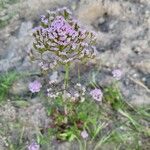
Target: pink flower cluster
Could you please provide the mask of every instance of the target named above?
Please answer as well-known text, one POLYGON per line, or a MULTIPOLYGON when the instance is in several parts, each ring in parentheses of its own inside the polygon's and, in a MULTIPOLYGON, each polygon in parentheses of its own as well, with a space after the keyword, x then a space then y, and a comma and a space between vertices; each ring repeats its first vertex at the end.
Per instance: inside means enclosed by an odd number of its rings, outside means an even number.
POLYGON ((72 41, 78 36, 78 32, 74 30, 72 26, 67 22, 63 16, 57 16, 54 21, 53 21, 48 29, 48 34, 49 38, 53 39, 58 45, 62 45, 65 46, 69 44, 71 44, 75 41, 72 41))
POLYGON ((39 92, 42 87, 41 83, 39 81, 35 80, 34 82, 29 83, 29 90, 33 93, 39 92))
POLYGON ((38 27, 34 28, 34 32, 33 34, 35 38, 35 42, 33 44, 34 47, 40 54, 42 59, 40 60, 42 64, 42 69, 55 67, 59 64, 65 64, 73 61, 74 60, 81 60, 85 58, 90 58, 94 57, 95 53, 95 49, 94 45, 96 40, 94 33, 87 31, 80 27, 77 21, 72 18, 70 11, 66 8, 61 8, 63 9, 59 9, 54 12, 49 12, 46 16, 42 15, 41 18, 41 25, 38 27), (45 60, 42 56, 46 52, 50 52, 51 54, 50 58, 46 59, 45 60))
POLYGON ((33 142, 28 146, 28 150, 40 150, 40 146, 35 142, 33 142))
POLYGON ((120 69, 116 69, 112 71, 112 73, 113 77, 117 80, 120 80, 122 76, 122 71, 120 69))
POLYGON ((93 98, 94 100, 98 101, 102 101, 103 94, 101 90, 96 88, 97 89, 92 90, 90 93, 90 94, 93 98))
POLYGON ((84 139, 88 138, 89 135, 86 130, 83 130, 81 133, 81 137, 84 139))

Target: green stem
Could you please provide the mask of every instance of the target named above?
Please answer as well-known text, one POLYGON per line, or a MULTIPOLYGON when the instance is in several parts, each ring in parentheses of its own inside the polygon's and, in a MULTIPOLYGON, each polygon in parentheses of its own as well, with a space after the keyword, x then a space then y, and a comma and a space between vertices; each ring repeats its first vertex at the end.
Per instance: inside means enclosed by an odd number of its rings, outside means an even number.
POLYGON ((86 150, 87 149, 86 146, 87 148, 86 144, 86 140, 84 140, 84 148, 82 149, 86 150))
POLYGON ((25 127, 23 125, 22 131, 20 137, 19 144, 22 144, 22 141, 24 133, 25 127))
POLYGON ((69 66, 71 66, 67 63, 65 66, 65 78, 64 82, 65 88, 66 89, 68 85, 69 75, 69 66))
POLYGON ((77 136, 76 138, 79 143, 79 150, 84 150, 84 147, 81 141, 77 136))
MULTIPOLYGON (((68 63, 65 65, 65 74, 64 83, 65 89, 66 89, 68 85, 69 75, 69 67, 70 67, 68 63)), ((68 114, 67 110, 67 105, 65 103, 65 98, 64 101, 64 111, 67 116, 67 112, 68 114)), ((67 117, 65 118, 67 121, 67 117)), ((65 92, 67 91, 63 91, 65 92)), ((63 93, 65 94, 67 93, 63 93)))
POLYGON ((79 84, 81 79, 80 72, 80 64, 78 64, 78 78, 79 84))

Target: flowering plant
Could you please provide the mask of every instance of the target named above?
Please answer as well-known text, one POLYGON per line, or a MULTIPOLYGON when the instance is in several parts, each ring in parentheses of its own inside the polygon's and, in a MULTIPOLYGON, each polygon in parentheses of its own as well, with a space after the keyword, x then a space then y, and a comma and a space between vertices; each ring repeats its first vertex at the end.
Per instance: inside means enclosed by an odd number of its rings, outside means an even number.
MULTIPOLYGON (((34 50, 29 51, 30 57, 34 60, 38 60, 40 68, 44 71, 48 72, 51 68, 53 70, 60 66, 65 66, 65 90, 64 89, 56 91, 53 89, 56 89, 56 82, 50 81, 48 87, 47 91, 47 95, 51 100, 51 108, 48 114, 52 117, 52 122, 50 126, 55 129, 55 133, 57 138, 63 140, 73 140, 78 135, 85 139, 88 137, 88 133, 84 127, 89 124, 94 121, 87 115, 91 114, 91 117, 94 111, 88 108, 91 103, 95 110, 95 114, 97 114, 98 109, 95 109, 97 104, 93 101, 89 102, 85 100, 85 96, 86 88, 79 83, 75 84, 73 88, 66 89, 68 85, 69 71, 70 66, 72 62, 82 62, 94 57, 95 55, 95 49, 94 45, 96 41, 96 38, 93 32, 90 32, 81 27, 79 23, 72 16, 71 12, 66 8, 62 8, 55 11, 48 11, 47 15, 42 15, 39 27, 35 27, 33 32, 34 40, 33 44, 34 50)), ((39 82, 35 81, 29 84, 29 88, 32 93, 39 92, 42 86, 39 82)), ((101 101, 102 97, 102 93, 100 89, 96 89, 98 90, 90 93, 93 98, 98 101, 101 101)))
MULTIPOLYGON (((96 83, 96 80, 90 81, 92 87, 86 88, 79 83, 68 86, 69 71, 69 67, 72 62, 81 62, 89 58, 93 58, 95 53, 95 49, 94 45, 96 40, 95 35, 91 32, 87 31, 81 27, 77 21, 72 17, 71 13, 68 9, 64 8, 63 9, 59 9, 53 12, 50 10, 46 16, 42 15, 41 20, 40 26, 35 28, 33 33, 34 37, 34 41, 33 46, 35 51, 31 51, 29 54, 33 60, 38 60, 40 66, 42 70, 47 72, 51 69, 54 70, 58 66, 65 66, 65 88, 60 87, 55 80, 50 82, 46 82, 50 84, 43 86, 47 89, 47 93, 48 103, 50 99, 50 103, 46 106, 48 107, 47 111, 48 115, 51 119, 48 128, 43 128, 37 137, 38 144, 32 143, 27 149, 38 150, 42 144, 42 142, 46 140, 49 144, 49 139, 53 137, 59 141, 70 141, 77 139, 82 146, 82 143, 79 141, 83 141, 83 147, 85 147, 80 149, 86 149, 86 141, 91 140, 90 143, 94 142, 94 145, 90 148, 95 150, 102 147, 100 146, 107 142, 110 144, 110 140, 115 138, 115 134, 123 140, 123 144, 131 143, 131 139, 126 139, 124 143, 124 137, 128 137, 132 131, 133 127, 137 130, 139 125, 129 114, 127 109, 131 108, 123 101, 123 97, 117 85, 116 85, 122 77, 122 72, 119 68, 112 71, 113 80, 115 84, 110 85, 107 87, 103 87, 96 83), (129 130, 126 135, 122 137, 122 134, 127 131, 127 127, 129 127, 129 130), (113 131, 109 131, 112 129, 109 127, 115 127, 113 131), (95 146, 95 140, 99 141, 95 146), (121 125, 119 128, 118 121, 121 125)), ((30 83, 29 88, 32 93, 36 93, 40 91, 42 87, 41 83, 36 80, 30 83)), ((143 132, 142 128, 139 129, 143 132)))
POLYGON ((38 53, 38 57, 33 56, 32 58, 40 60, 40 67, 44 70, 54 69, 56 66, 61 65, 69 65, 71 62, 76 61, 82 61, 87 58, 93 58, 95 53, 95 49, 94 45, 96 40, 94 33, 88 31, 82 28, 79 24, 72 16, 70 11, 66 8, 61 8, 63 9, 58 9, 55 11, 48 11, 48 13, 46 16, 42 15, 41 17, 41 21, 40 26, 36 27, 33 32, 34 37, 34 41, 35 40, 33 44, 34 48, 38 53))

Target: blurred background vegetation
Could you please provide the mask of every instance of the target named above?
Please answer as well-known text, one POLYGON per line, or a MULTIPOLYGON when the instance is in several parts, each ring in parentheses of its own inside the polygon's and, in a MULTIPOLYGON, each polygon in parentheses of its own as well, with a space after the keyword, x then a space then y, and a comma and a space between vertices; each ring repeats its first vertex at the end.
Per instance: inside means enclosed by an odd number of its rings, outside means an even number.
POLYGON ((16 4, 16 3, 20 1, 21 0, 0 0, 0 13, 1 11, 0 16, 0 29, 4 28, 7 24, 9 24, 10 21, 15 14, 15 11, 11 12, 7 12, 8 7, 10 7, 10 5, 16 4))

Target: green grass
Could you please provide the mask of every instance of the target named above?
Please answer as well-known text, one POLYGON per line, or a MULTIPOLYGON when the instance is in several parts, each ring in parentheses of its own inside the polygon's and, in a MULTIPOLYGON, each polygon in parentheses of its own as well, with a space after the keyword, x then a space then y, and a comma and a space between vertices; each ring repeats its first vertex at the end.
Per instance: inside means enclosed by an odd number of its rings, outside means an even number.
POLYGON ((9 90, 16 79, 17 79, 18 75, 16 72, 9 72, 5 73, 1 75, 0 76, 0 102, 1 102, 7 99, 7 98, 9 94, 9 90))
POLYGON ((4 28, 8 23, 9 25, 10 18, 3 20, 0 19, 0 29, 4 28))
POLYGON ((11 5, 16 3, 20 1, 18 0, 0 0, 0 9, 8 7, 7 6, 7 4, 11 5))
MULTIPOLYGON (((5 13, 5 16, 1 17, 0 20, 0 29, 4 28, 6 26, 10 23, 10 21, 13 17, 14 15, 15 17, 16 12, 15 11, 10 13, 8 10, 6 15, 5 13)), ((8 6, 11 5, 15 4, 16 3, 20 1, 18 0, 0 0, 0 11, 3 11, 4 9, 8 9, 8 6)))
POLYGON ((150 128, 149 124, 150 120, 150 106, 142 107, 135 107, 131 105, 124 100, 122 95, 119 89, 116 84, 112 84, 112 85, 105 88, 104 89, 104 98, 103 111, 105 115, 109 118, 110 122, 108 120, 108 126, 111 126, 111 128, 107 130, 106 135, 102 135, 98 141, 96 145, 94 150, 98 150, 101 149, 107 145, 111 145, 112 146, 114 150, 120 150, 124 149, 131 150, 146 150, 150 145, 147 141, 147 139, 150 139, 150 128))

